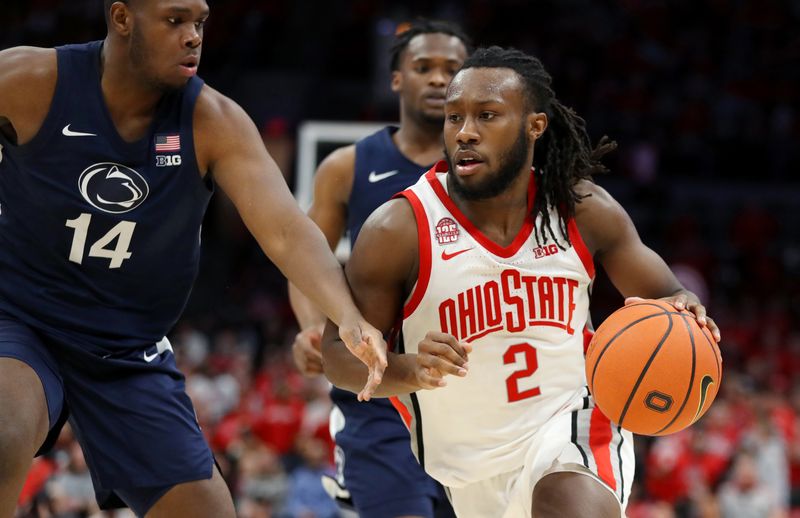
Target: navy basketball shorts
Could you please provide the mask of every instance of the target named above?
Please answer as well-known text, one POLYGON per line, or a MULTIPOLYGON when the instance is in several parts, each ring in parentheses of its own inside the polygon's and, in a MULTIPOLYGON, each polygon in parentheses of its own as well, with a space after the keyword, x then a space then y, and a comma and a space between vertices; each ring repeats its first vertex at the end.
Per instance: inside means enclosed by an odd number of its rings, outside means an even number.
POLYGON ((191 401, 185 391, 184 377, 176 367, 173 354, 166 339, 149 347, 121 352, 95 350, 90 352, 75 346, 62 337, 55 338, 33 330, 15 318, 0 312, 0 357, 15 358, 29 365, 38 375, 44 388, 50 420, 50 433, 38 454, 46 453, 55 441, 67 417, 82 448, 91 474, 98 502, 102 508, 119 507, 122 502, 141 517, 173 486, 180 483, 212 478, 214 460, 198 424, 191 401))
POLYGON ((336 398, 332 426, 343 418, 343 428, 334 431, 337 450, 337 468, 346 488, 349 492, 360 518, 390 518, 407 515, 427 517, 434 517, 434 508, 442 494, 436 482, 424 472, 411 451, 408 431, 397 412, 387 399, 374 399, 366 403, 357 401, 353 395, 352 402, 336 398))

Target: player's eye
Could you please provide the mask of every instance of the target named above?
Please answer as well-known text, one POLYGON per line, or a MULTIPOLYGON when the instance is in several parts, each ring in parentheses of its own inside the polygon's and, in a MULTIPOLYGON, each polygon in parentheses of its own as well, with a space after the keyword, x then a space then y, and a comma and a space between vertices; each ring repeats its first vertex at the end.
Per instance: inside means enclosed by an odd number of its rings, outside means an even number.
POLYGON ((461 116, 456 113, 452 113, 447 115, 447 120, 452 123, 458 122, 461 120, 461 116))
POLYGON ((489 120, 493 119, 496 115, 495 113, 491 112, 483 112, 480 114, 480 118, 483 120, 489 120))
POLYGON ((179 25, 183 23, 183 21, 181 18, 175 17, 170 17, 166 19, 171 25, 175 25, 175 26, 179 25))

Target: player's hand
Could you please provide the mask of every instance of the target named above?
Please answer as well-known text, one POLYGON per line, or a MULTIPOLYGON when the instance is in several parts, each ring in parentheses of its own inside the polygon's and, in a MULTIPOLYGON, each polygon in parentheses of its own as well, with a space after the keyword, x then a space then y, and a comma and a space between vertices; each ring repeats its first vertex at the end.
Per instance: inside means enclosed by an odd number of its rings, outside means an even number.
POLYGON ((468 371, 468 355, 472 348, 471 344, 461 343, 453 336, 445 333, 430 331, 418 345, 418 352, 416 356, 416 367, 415 372, 418 386, 422 389, 432 389, 446 386, 447 381, 443 378, 447 375, 466 376, 468 371))
POLYGON ((380 332, 359 315, 355 317, 345 317, 339 327, 339 335, 350 352, 366 365, 369 370, 368 378, 364 387, 358 394, 358 401, 368 401, 382 380, 383 373, 387 366, 387 346, 380 332))
MULTIPOLYGON (((721 334, 719 328, 711 317, 707 316, 705 306, 702 304, 694 293, 684 290, 672 296, 666 297, 660 299, 672 305, 679 310, 687 310, 693 314, 700 327, 707 327, 718 344, 721 340, 721 334)), ((625 301, 625 305, 640 302, 645 299, 638 297, 628 297, 625 301)))
POLYGON ((292 346, 292 354, 295 365, 300 372, 305 376, 312 377, 323 373, 323 368, 321 350, 321 338, 324 327, 324 323, 304 329, 299 332, 296 336, 292 346))

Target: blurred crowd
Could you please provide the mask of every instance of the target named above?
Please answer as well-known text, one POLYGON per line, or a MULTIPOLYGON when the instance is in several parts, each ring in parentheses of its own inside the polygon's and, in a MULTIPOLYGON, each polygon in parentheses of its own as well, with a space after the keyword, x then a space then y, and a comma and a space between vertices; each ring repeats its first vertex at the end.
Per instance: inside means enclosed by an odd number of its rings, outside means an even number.
MULTIPOLYGON (((798 107, 800 103, 800 1, 712 0, 576 0, 550 1, 492 0, 387 2, 360 0, 309 4, 282 0, 221 0, 213 3, 201 73, 210 84, 242 103, 263 131, 265 143, 293 184, 295 127, 305 120, 394 120, 397 102, 388 90, 387 46, 397 22, 419 14, 459 21, 479 44, 513 45, 539 55, 553 76, 559 97, 585 117, 592 136, 611 135, 621 146, 607 161, 613 173, 596 179, 628 209, 645 242, 665 258, 687 287, 700 294, 722 331, 724 367, 721 393, 707 415, 690 429, 672 436, 637 439, 637 479, 628 509, 630 518, 800 516, 800 251, 800 184, 794 174, 800 167, 798 107)), ((288 348, 297 329, 286 298, 285 281, 255 245, 227 200, 215 196, 204 226, 201 272, 184 317, 170 336, 197 413, 243 517, 333 517, 339 515, 318 480, 332 469, 332 445, 326 424, 330 405, 324 380, 303 378, 293 369, 288 348)), ((83 454, 67 428, 53 451, 36 460, 20 501, 20 517, 132 516, 125 512, 98 514, 83 454)), ((104 27, 100 0, 4 0, 0 15, 0 49, 19 44, 50 45, 102 38, 104 27)), ((593 316, 596 324, 623 302, 600 274, 593 292, 593 316)))

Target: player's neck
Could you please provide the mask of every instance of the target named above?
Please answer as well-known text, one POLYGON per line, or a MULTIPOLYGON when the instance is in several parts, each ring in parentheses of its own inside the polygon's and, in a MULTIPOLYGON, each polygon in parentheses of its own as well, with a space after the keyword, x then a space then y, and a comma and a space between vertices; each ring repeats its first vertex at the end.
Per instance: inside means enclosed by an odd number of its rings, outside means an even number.
POLYGON ((107 39, 104 45, 101 61, 101 90, 110 115, 121 136, 126 140, 130 141, 137 140, 147 128, 155 113, 156 107, 164 93, 154 86, 145 82, 135 71, 129 61, 128 56, 118 50, 116 46, 107 39))
MULTIPOLYGON (((453 189, 451 184, 448 190, 451 198, 462 213, 485 235, 494 242, 502 246, 507 246, 513 241, 520 231, 529 215, 528 194, 530 175, 521 173, 505 191, 494 197, 478 200, 469 200, 462 197, 453 189)), ((448 178, 448 182, 453 182, 452 178, 448 178)))
POLYGON ((393 135, 393 139, 400 152, 410 160, 421 165, 429 165, 443 158, 442 151, 442 125, 421 123, 410 118, 401 116, 400 126, 397 132, 393 135))

